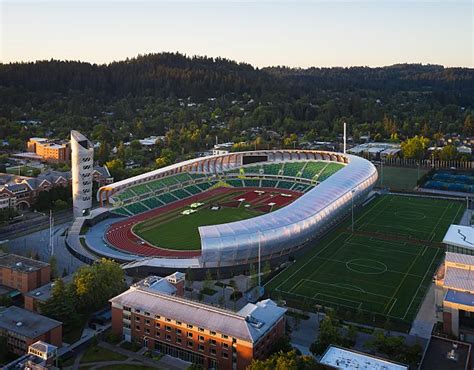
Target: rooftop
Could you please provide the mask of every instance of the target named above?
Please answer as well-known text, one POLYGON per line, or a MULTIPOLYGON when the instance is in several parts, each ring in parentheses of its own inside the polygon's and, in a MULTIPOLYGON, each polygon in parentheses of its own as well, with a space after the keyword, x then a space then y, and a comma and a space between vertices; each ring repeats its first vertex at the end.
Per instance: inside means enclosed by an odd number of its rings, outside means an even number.
POLYGON ((225 334, 245 341, 256 342, 285 314, 286 309, 279 307, 271 300, 266 300, 253 304, 249 303, 238 312, 235 312, 225 309, 160 292, 152 288, 135 285, 125 292, 111 299, 112 305, 121 305, 148 312, 152 315, 158 315, 184 322, 203 328, 225 334))
POLYGON ((472 294, 468 292, 463 292, 450 289, 448 289, 445 296, 444 301, 460 305, 474 307, 474 294, 472 294))
POLYGON ((408 370, 408 366, 392 362, 363 353, 355 351, 330 345, 319 362, 322 364, 327 365, 340 369, 374 370, 408 370))
POLYGON ((453 340, 434 336, 432 336, 422 360, 420 367, 420 370, 437 370, 441 369, 446 370, 467 370, 471 349, 471 345, 453 340))
MULTIPOLYGON (((54 285, 54 281, 44 285, 26 293, 25 296, 29 296, 32 297, 37 300, 44 302, 50 298, 52 293, 52 289, 54 285)), ((73 278, 73 274, 67 276, 62 278, 62 279, 66 285, 72 282, 73 278)))
POLYGON ((0 312, 0 328, 10 331, 29 338, 35 338, 63 324, 58 321, 49 318, 27 310, 15 306, 11 306, 0 312))
POLYGON ((469 226, 456 225, 452 224, 449 228, 443 239, 443 243, 454 246, 470 249, 474 249, 474 228, 469 226))
POLYGON ((13 254, 5 254, 0 256, 0 267, 6 267, 18 271, 27 272, 31 272, 36 271, 42 268, 49 266, 49 264, 45 262, 39 261, 25 257, 13 254))
POLYGON ((448 267, 445 274, 444 281, 444 287, 465 291, 474 292, 474 271, 470 270, 452 267, 448 267))

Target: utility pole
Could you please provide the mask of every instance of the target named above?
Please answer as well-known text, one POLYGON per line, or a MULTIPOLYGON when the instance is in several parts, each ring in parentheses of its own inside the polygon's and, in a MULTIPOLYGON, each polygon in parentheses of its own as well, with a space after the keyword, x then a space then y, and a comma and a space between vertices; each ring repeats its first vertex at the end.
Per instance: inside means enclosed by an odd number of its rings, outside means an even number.
POLYGON ((258 250, 258 281, 259 293, 261 289, 261 233, 259 233, 258 250))
POLYGON ((346 154, 346 122, 344 122, 343 125, 343 153, 346 154))

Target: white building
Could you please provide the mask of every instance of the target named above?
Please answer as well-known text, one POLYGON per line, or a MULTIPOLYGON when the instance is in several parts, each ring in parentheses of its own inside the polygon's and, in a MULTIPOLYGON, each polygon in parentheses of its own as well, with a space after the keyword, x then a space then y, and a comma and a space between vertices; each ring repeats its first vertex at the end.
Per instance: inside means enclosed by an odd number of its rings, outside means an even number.
POLYGON ((92 143, 83 135, 77 131, 73 130, 71 132, 71 161, 72 181, 73 203, 73 212, 74 218, 87 214, 90 210, 92 206, 92 192, 93 172, 94 168, 93 163, 93 157, 94 151, 92 143))

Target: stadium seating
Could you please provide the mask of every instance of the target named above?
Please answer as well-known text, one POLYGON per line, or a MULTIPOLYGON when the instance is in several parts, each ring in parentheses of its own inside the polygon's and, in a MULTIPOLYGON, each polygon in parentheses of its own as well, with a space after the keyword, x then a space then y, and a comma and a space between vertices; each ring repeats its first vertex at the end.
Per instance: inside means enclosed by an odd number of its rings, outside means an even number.
POLYGON ((319 161, 319 162, 310 161, 309 163, 308 161, 304 169, 301 177, 308 179, 313 179, 316 175, 320 173, 328 163, 319 161))
POLYGON ((197 184, 195 185, 200 188, 203 192, 204 191, 210 188, 211 186, 215 184, 215 182, 207 182, 203 183, 197 184))
POLYGON ((162 203, 167 204, 173 202, 177 200, 177 198, 170 193, 165 193, 163 194, 162 194, 157 197, 159 201, 164 202, 162 203))
POLYGON ((182 183, 188 182, 189 181, 194 179, 187 173, 180 173, 173 176, 173 177, 177 182, 182 183))
POLYGON ((291 189, 294 184, 293 182, 288 181, 280 180, 277 185, 276 187, 278 188, 287 189, 291 189))
POLYGON ((262 171, 263 173, 262 166, 251 166, 249 167, 244 167, 243 169, 245 174, 254 174, 259 175, 262 171))
POLYGON ((124 206, 124 207, 126 210, 135 215, 139 213, 140 213, 144 212, 148 210, 141 202, 137 202, 124 206))
POLYGON ((297 177, 298 173, 300 173, 302 170, 306 162, 288 162, 284 164, 283 169, 283 176, 297 177))
POLYGON ((272 188, 276 187, 278 181, 274 180, 263 179, 261 182, 261 186, 264 187, 272 188))
POLYGON ((195 185, 192 185, 185 187, 185 190, 194 195, 202 192, 202 189, 201 189, 195 185))
POLYGON ((320 183, 321 182, 325 180, 338 171, 342 168, 344 167, 344 165, 339 163, 329 163, 324 169, 317 179, 320 183))
POLYGON ((280 175, 280 173, 282 170, 282 164, 279 164, 276 163, 272 164, 268 164, 264 166, 264 173, 270 175, 276 175, 274 176, 280 175))
POLYGON ((295 183, 291 189, 292 190, 300 192, 306 192, 311 186, 306 184, 296 183, 295 183))
POLYGON ((158 207, 164 204, 157 199, 158 198, 152 197, 147 199, 146 199, 141 202, 146 205, 149 209, 153 209, 158 207))
POLYGON ((260 180, 256 180, 246 179, 244 181, 244 186, 249 187, 259 187, 260 185, 260 180))
POLYGON ((178 189, 171 192, 172 195, 179 199, 184 199, 190 196, 191 195, 184 190, 182 189, 178 189))
POLYGON ((114 195, 114 198, 118 199, 122 201, 126 201, 127 200, 135 197, 137 195, 129 189, 125 189, 125 190, 118 194, 114 195))
POLYGON ((151 190, 152 189, 148 188, 146 184, 140 184, 132 187, 131 189, 135 194, 140 195, 145 194, 150 192, 151 190))
POLYGON ((235 179, 232 179, 225 181, 230 185, 234 187, 244 187, 242 180, 235 179))

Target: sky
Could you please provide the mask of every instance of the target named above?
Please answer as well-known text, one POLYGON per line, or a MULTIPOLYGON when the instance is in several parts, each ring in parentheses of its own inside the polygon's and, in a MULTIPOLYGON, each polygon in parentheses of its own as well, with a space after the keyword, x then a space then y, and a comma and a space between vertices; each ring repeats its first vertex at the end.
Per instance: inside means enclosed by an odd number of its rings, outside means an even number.
POLYGON ((179 52, 189 55, 219 56, 251 64, 257 67, 284 65, 293 67, 358 66, 381 66, 399 63, 427 63, 461 67, 474 67, 474 0, 417 1, 413 0, 323 1, 291 1, 245 0, 195 1, 70 0, 0 0, 0 62, 8 62, 53 59, 79 60, 97 63, 107 63, 148 53, 165 52, 179 52))

